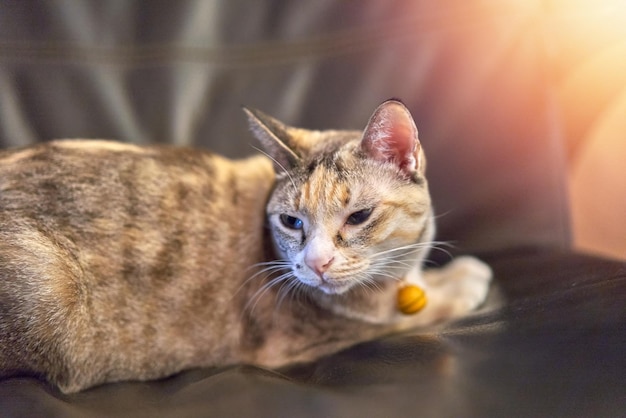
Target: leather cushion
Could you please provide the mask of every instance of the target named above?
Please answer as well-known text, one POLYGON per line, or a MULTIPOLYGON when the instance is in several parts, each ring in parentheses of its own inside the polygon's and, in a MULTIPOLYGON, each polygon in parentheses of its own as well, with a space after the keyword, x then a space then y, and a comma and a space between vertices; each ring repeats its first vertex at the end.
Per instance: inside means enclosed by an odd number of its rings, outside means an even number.
POLYGON ((0 146, 6 147, 65 137, 110 138, 137 143, 160 142, 206 147, 232 157, 255 153, 240 106, 255 106, 291 124, 312 128, 363 128, 376 105, 391 97, 402 98, 413 112, 428 159, 430 183, 439 219, 439 240, 452 241, 462 251, 475 251, 531 244, 565 246, 569 244, 569 221, 562 139, 550 81, 544 33, 538 22, 544 9, 540 2, 486 1, 373 1, 343 2, 321 1, 304 4, 278 0, 205 2, 200 0, 134 3, 114 1, 75 4, 28 0, 0 3, 0 146))
POLYGON ((626 406, 624 377, 626 370, 626 264, 565 252, 541 249, 520 249, 483 255, 495 269, 497 284, 484 307, 474 314, 439 329, 403 334, 365 343, 310 364, 296 366, 280 371, 270 371, 248 366, 194 370, 156 382, 110 384, 67 397, 35 379, 19 378, 0 381, 0 400, 3 416, 44 416, 77 417, 104 416, 163 417, 234 416, 242 417, 399 416, 509 416, 526 417, 549 416, 620 416, 626 406))

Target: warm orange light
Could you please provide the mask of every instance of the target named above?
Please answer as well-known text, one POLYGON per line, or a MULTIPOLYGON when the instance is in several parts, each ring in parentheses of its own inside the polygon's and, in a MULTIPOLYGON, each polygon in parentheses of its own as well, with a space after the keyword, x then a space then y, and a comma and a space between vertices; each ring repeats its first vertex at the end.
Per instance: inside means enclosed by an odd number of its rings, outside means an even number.
POLYGON ((571 163, 570 179, 573 222, 576 246, 581 249, 626 259, 626 1, 612 0, 554 0, 546 2, 548 17, 548 32, 554 35, 553 54, 558 97, 560 102, 571 163))

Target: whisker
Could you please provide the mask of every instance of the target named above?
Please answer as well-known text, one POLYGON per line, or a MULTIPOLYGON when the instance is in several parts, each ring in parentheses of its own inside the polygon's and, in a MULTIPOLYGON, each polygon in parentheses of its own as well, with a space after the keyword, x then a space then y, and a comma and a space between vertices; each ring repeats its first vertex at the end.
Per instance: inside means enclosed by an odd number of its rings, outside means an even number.
POLYGON ((363 288, 370 292, 377 292, 382 291, 382 288, 380 283, 379 283, 370 276, 366 275, 367 276, 363 277, 359 283, 363 288))
POLYGON ((434 220, 438 220, 438 219, 446 216, 455 211, 452 209, 451 209, 447 211, 446 212, 435 215, 432 215, 434 220))
POLYGON ((284 299, 288 296, 290 297, 289 302, 292 303, 295 301, 302 304, 302 298, 306 298, 309 297, 311 287, 297 279, 293 280, 288 284, 284 294, 281 297, 277 304, 275 311, 282 305, 284 299))
POLYGON ((250 298, 250 299, 244 308, 244 310, 248 310, 250 307, 250 312, 253 312, 256 306, 262 297, 273 287, 284 282, 290 278, 291 278, 292 274, 291 272, 286 272, 279 276, 271 279, 271 280, 261 286, 250 298))
POLYGON ((382 251, 372 254, 372 257, 378 257, 390 254, 398 253, 398 252, 407 250, 411 250, 415 252, 425 248, 424 246, 419 245, 412 245, 408 246, 404 246, 391 249, 382 251))
POLYGON ((392 249, 381 251, 372 255, 371 258, 376 262, 381 259, 385 264, 385 266, 389 266, 393 263, 405 263, 401 265, 409 268, 413 267, 408 260, 403 260, 412 254, 425 249, 441 251, 448 255, 451 259, 452 257, 451 253, 443 248, 444 246, 453 247, 452 243, 441 241, 427 241, 429 242, 416 243, 394 248, 392 249))
POLYGON ((395 281, 402 281, 403 279, 403 277, 398 275, 392 274, 389 273, 383 270, 384 271, 378 271, 375 275, 376 277, 380 277, 387 278, 391 279, 395 281))
POLYGON ((293 290, 298 288, 301 283, 296 277, 292 275, 292 280, 286 281, 280 288, 278 292, 279 296, 275 307, 275 311, 280 309, 285 298, 291 294, 293 290))
POLYGON ((271 260, 273 261, 268 261, 256 263, 251 265, 246 268, 247 271, 258 267, 271 266, 280 266, 280 265, 284 266, 288 266, 292 263, 286 260, 271 260))
POLYGON ((288 270, 288 266, 275 265, 277 266, 269 266, 262 269, 257 272, 250 277, 245 280, 235 291, 231 297, 231 300, 239 294, 239 293, 248 283, 262 275, 264 280, 269 277, 269 276, 282 270, 288 270))
POLYGON ((413 253, 418 251, 432 248, 432 244, 430 243, 419 243, 411 244, 386 250, 378 252, 373 254, 372 257, 376 257, 405 251, 406 253, 401 254, 401 255, 413 253))
MULTIPOLYGON (((442 246, 437 245, 432 247, 432 251, 438 251, 444 253, 447 257, 448 259, 452 259, 454 258, 453 254, 442 246)), ((453 248, 454 248, 454 245, 452 244, 447 244, 448 247, 453 248)))
POLYGON ((287 169, 279 162, 273 157, 263 150, 253 145, 251 147, 263 154, 269 158, 279 167, 280 167, 283 172, 287 175, 291 182, 293 186, 293 187, 297 189, 295 182, 287 169))

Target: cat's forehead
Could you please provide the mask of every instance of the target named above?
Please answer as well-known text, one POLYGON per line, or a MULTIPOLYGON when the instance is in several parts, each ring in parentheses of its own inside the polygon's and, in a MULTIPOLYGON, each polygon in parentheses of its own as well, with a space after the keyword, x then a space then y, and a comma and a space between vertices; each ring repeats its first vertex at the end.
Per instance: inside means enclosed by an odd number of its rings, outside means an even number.
POLYGON ((338 150, 350 151, 357 147, 360 142, 363 133, 359 131, 339 130, 311 131, 309 130, 295 130, 293 137, 295 143, 303 147, 305 154, 301 156, 306 160, 313 161, 317 160, 320 156, 329 157, 333 155, 337 155, 338 150))
POLYGON ((319 161, 310 163, 298 193, 295 197, 294 202, 296 210, 309 212, 313 214, 317 213, 338 211, 344 208, 350 204, 352 197, 352 192, 356 192, 359 187, 356 173, 350 170, 343 161, 339 161, 335 155, 328 155, 319 161))
POLYGON ((295 188, 291 194, 290 204, 294 211, 303 213, 310 217, 319 218, 341 214, 347 210, 354 210, 376 205, 383 197, 388 181, 384 176, 380 176, 375 167, 368 161, 355 155, 350 146, 340 148, 334 152, 322 155, 303 164, 295 175, 295 188))

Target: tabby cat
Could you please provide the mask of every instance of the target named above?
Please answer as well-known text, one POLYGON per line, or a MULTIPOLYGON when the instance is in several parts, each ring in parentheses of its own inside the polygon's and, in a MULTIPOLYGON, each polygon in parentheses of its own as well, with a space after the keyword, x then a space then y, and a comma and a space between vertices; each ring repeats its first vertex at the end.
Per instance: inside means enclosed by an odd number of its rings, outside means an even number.
POLYGON ((433 213, 425 175, 426 162, 411 115, 402 103, 391 99, 377 108, 363 131, 312 131, 289 127, 258 111, 246 110, 252 131, 267 153, 236 162, 204 151, 158 146, 143 147, 106 141, 64 140, 0 152, 0 375, 28 374, 45 378, 68 394, 107 382, 156 379, 190 368, 246 363, 271 368, 313 360, 356 343, 401 330, 428 325, 464 314, 484 302, 492 275, 488 266, 471 257, 459 257, 444 268, 422 271, 421 265, 432 243, 434 231, 433 213), (426 290, 428 305, 416 315, 403 315, 396 306, 398 287, 405 283, 414 283, 426 290))

